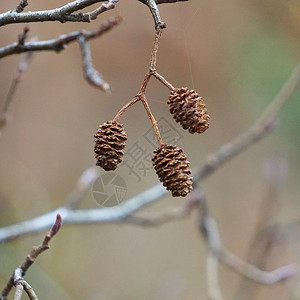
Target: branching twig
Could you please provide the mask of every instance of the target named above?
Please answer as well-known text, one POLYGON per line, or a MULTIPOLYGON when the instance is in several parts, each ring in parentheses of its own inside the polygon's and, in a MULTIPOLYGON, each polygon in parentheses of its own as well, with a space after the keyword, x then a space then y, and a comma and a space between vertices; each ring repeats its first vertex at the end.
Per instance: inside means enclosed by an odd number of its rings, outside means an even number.
POLYGON ((164 28, 166 27, 166 23, 162 22, 160 15, 159 10, 157 6, 157 1, 153 0, 139 0, 142 2, 147 5, 152 15, 154 20, 155 25, 156 29, 157 27, 164 28))
POLYGON ((294 265, 287 265, 269 272, 263 271, 252 265, 245 262, 229 251, 222 244, 218 228, 216 223, 214 219, 210 216, 209 216, 205 201, 200 201, 201 207, 200 219, 199 223, 201 231, 208 244, 209 250, 220 262, 234 270, 236 272, 258 283, 266 285, 270 285, 287 279, 292 276, 296 273, 296 269, 294 265))
POLYGON ((108 3, 105 3, 100 6, 100 7, 89 13, 90 19, 91 20, 92 20, 96 19, 98 15, 108 10, 115 8, 115 4, 119 2, 119 0, 109 0, 108 3))
POLYGON ((20 268, 16 268, 14 272, 14 285, 16 288, 15 294, 14 296, 14 300, 20 300, 22 296, 23 290, 26 292, 29 298, 29 299, 34 300, 38 300, 38 299, 33 289, 23 278, 22 273, 22 269, 20 268))
MULTIPOLYGON (((279 190, 285 174, 285 165, 283 161, 278 158, 272 158, 265 163, 264 170, 266 182, 266 191, 261 202, 260 207, 257 213, 258 217, 257 220, 257 224, 252 238, 250 244, 246 259, 250 262, 263 269, 268 262, 268 258, 273 247, 277 240, 277 232, 275 231, 266 233, 266 229, 275 221, 275 214, 278 210, 278 204, 279 190)), ((255 292, 255 283, 244 278, 243 277, 234 298, 239 300, 242 296, 245 300, 255 298, 253 293, 255 292)))
MULTIPOLYGON (((21 266, 16 269, 10 278, 8 282, 2 291, 0 295, 0 300, 6 300, 9 293, 14 285, 22 285, 28 294, 36 297, 35 294, 30 286, 22 281, 27 271, 41 253, 50 248, 49 241, 56 235, 60 229, 62 225, 62 220, 61 215, 57 214, 55 223, 50 230, 45 236, 43 242, 39 246, 33 247, 31 251, 27 256, 25 260, 21 266)), ((22 292, 23 288, 19 287, 17 294, 17 298, 22 292)), ((30 299, 35 299, 34 297, 30 299)))
MULTIPOLYGON (((120 204, 116 207, 101 208, 85 210, 74 210, 64 207, 60 207, 53 211, 23 222, 5 227, 0 228, 0 242, 13 239, 27 234, 40 231, 50 226, 53 218, 57 213, 61 214, 65 223, 72 224, 82 224, 112 222, 124 222, 124 220, 147 205, 156 201, 169 193, 160 183, 150 188, 120 204)), ((204 166, 194 172, 195 182, 199 182, 211 174, 232 157, 240 153, 266 134, 271 131, 262 126, 259 131, 256 126, 254 131, 253 126, 247 132, 226 145, 226 147, 223 146, 206 160, 204 166)), ((287 81, 282 91, 289 90, 289 94, 281 92, 275 99, 277 104, 279 100, 282 104, 289 99, 289 97, 296 87, 300 79, 300 62, 292 75, 287 81)), ((274 118, 278 112, 277 108, 274 118)), ((264 122, 259 123, 264 125, 264 122)))
POLYGON ((221 300, 224 298, 223 297, 220 290, 219 280, 218 276, 219 262, 218 258, 210 251, 207 256, 207 274, 208 294, 208 299, 211 300, 221 300))
POLYGON ((79 36, 84 36, 88 40, 98 37, 105 33, 120 23, 122 19, 121 17, 111 17, 105 22, 100 25, 98 29, 91 31, 84 30, 72 32, 67 34, 62 35, 55 39, 42 41, 29 42, 25 42, 22 44, 16 42, 1 48, 0 49, 0 58, 10 55, 15 54, 31 51, 54 51, 59 52, 65 49, 66 45, 77 40, 79 36))
POLYGON ((151 226, 151 227, 155 226, 159 226, 169 222, 184 218, 188 216, 192 211, 194 209, 199 206, 199 201, 200 201, 199 197, 196 192, 192 192, 185 203, 180 207, 179 208, 175 208, 169 209, 154 216, 143 217, 135 216, 131 215, 126 218, 126 222, 131 222, 129 223, 134 224, 142 226, 151 226))
POLYGON ((73 14, 73 13, 100 2, 104 2, 104 0, 76 0, 58 8, 41 11, 25 12, 8 11, 8 12, 0 14, 0 26, 2 26, 14 23, 44 22, 47 21, 58 21, 62 23, 67 22, 91 22, 91 17, 89 13, 81 13, 73 14))

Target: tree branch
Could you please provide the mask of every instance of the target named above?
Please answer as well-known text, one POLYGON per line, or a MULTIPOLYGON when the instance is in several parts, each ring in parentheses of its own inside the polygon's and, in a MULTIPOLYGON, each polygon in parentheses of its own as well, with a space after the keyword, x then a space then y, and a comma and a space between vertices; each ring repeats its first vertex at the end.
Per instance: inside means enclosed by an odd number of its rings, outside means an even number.
MULTIPOLYGON (((69 22, 91 22, 91 17, 90 13, 83 13, 71 14, 77 11, 81 10, 94 4, 100 2, 104 2, 104 0, 76 0, 58 8, 43 11, 23 12, 10 11, 0 14, 0 26, 2 26, 14 23, 44 22, 47 21, 58 21, 62 23, 69 22)), ((106 11, 108 9, 104 9, 102 12, 106 11)), ((93 17, 97 17, 94 14, 93 17)))
POLYGON ((214 255, 219 261, 241 275, 260 284, 270 285, 287 279, 296 274, 296 267, 292 264, 284 266, 269 272, 261 270, 254 266, 245 262, 225 248, 222 243, 216 221, 209 215, 207 207, 204 198, 204 200, 200 202, 200 211, 199 226, 200 230, 208 245, 210 253, 214 255))
POLYGON ((66 45, 77 40, 79 36, 84 36, 86 40, 89 40, 98 37, 107 32, 114 27, 120 23, 122 19, 121 17, 110 17, 107 21, 102 23, 99 28, 91 31, 84 30, 72 32, 67 34, 62 35, 55 39, 42 41, 28 42, 24 42, 22 45, 18 42, 13 43, 4 47, 0 48, 0 58, 10 55, 15 54, 31 51, 52 51, 59 52, 65 49, 66 45))
POLYGON ((80 35, 78 38, 82 56, 83 68, 86 80, 92 85, 98 88, 104 92, 110 92, 110 88, 109 84, 105 81, 103 79, 100 73, 96 70, 94 68, 92 64, 91 52, 90 49, 89 44, 84 36, 85 35, 80 35))
POLYGON ((19 282, 22 286, 22 288, 19 287, 17 290, 17 296, 20 300, 20 296, 22 295, 23 287, 24 285, 25 290, 29 296, 34 297, 29 299, 37 299, 34 292, 30 286, 26 283, 22 284, 23 277, 24 277, 27 271, 30 267, 35 261, 38 256, 46 250, 50 248, 49 241, 56 235, 60 229, 62 225, 62 220, 61 216, 57 213, 55 222, 50 230, 45 236, 43 242, 39 246, 33 247, 31 251, 27 256, 23 263, 20 267, 16 268, 0 295, 0 300, 6 300, 8 295, 13 287, 15 285, 19 285, 19 282))

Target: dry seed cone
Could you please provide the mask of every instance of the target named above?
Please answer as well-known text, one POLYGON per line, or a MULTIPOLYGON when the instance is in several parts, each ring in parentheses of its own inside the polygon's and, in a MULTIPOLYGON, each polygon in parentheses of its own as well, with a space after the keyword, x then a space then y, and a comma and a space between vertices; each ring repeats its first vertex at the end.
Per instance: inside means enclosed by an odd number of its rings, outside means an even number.
POLYGON ((116 170, 118 164, 121 163, 124 154, 122 149, 124 148, 126 144, 127 136, 123 125, 117 122, 109 121, 101 125, 100 125, 95 135, 95 143, 94 150, 97 161, 96 165, 100 166, 106 171, 116 170))
POLYGON ((186 87, 182 87, 171 91, 168 102, 170 111, 176 121, 179 122, 184 129, 188 129, 190 133, 202 133, 208 129, 209 125, 209 120, 210 116, 207 114, 207 110, 203 101, 202 97, 200 97, 196 91, 190 90, 186 87))
POLYGON ((192 177, 190 176, 191 172, 189 165, 190 165, 185 154, 184 155, 183 150, 174 145, 163 144, 154 151, 154 155, 152 159, 153 165, 160 180, 166 188, 166 189, 171 191, 173 197, 186 196, 192 189, 192 177))

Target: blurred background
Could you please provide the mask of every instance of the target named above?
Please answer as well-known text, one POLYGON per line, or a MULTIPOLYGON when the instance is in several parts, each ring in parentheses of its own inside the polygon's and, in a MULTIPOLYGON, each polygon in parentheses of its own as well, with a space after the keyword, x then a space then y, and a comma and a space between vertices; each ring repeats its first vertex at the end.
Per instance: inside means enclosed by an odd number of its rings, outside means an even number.
MULTIPOLYGON (((83 77, 80 53, 78 43, 71 44, 62 53, 43 52, 36 55, 18 88, 9 111, 11 118, 0 139, 0 226, 6 226, 44 213, 63 205, 81 173, 87 168, 95 164, 93 149, 93 136, 99 124, 112 119, 120 108, 136 95, 148 67, 154 32, 153 20, 146 6, 137 1, 123 0, 114 9, 101 15, 91 24, 52 23, 30 24, 30 36, 37 36, 39 40, 50 39, 74 30, 95 28, 110 16, 121 15, 125 20, 111 32, 90 42, 94 65, 111 85, 112 95, 107 95, 89 85, 83 77)), ((172 120, 166 102, 170 91, 152 78, 147 91, 147 97, 153 113, 168 136, 176 140, 177 145, 184 148, 193 168, 200 167, 207 155, 249 128, 276 94, 292 71, 299 57, 300 41, 300 1, 258 0, 194 1, 177 4, 165 4, 160 6, 161 19, 167 23, 158 54, 158 71, 176 87, 186 86, 195 89, 205 100, 211 119, 210 129, 202 136, 190 135, 172 120)), ((66 226, 52 242, 51 250, 41 255, 25 277, 41 299, 199 299, 207 298, 206 262, 207 248, 197 229, 197 213, 187 219, 153 228, 143 228, 126 225, 111 225, 66 226)), ((279 115, 279 127, 269 136, 229 162, 202 183, 212 215, 218 223, 224 244, 237 255, 270 270, 292 262, 299 263, 299 179, 300 107, 297 102, 300 94, 299 88, 279 115), (271 224, 281 224, 279 234, 268 237, 267 250, 253 240, 263 212, 272 212, 271 224)), ((225 299, 300 299, 299 275, 287 282, 267 287, 250 284, 223 265, 220 272, 220 283, 225 299)), ((142 106, 139 102, 129 109, 120 120, 125 126, 128 136, 128 152, 125 156, 129 162, 131 150, 138 145, 143 151, 143 166, 147 165, 155 147, 150 123, 142 106)), ((43 233, 0 244, 0 287, 4 286, 14 268, 22 262, 30 249, 41 241, 43 233)), ((125 181, 126 199, 159 182, 151 167, 135 166, 138 176, 124 164, 115 172, 125 181)), ((4 101, 21 56, 15 55, 0 60, 0 104, 4 101)), ((169 196, 144 210, 146 215, 182 205, 184 199, 173 198, 169 196)), ((14 42, 25 24, 13 24, 1 28, 1 46, 14 42)), ((55 0, 30 2, 27 11, 41 10, 62 6, 65 2, 55 0)), ((85 198, 80 208, 97 207, 102 204, 95 200, 95 186, 85 198)), ((15 8, 20 1, 11 0, 1 4, 1 13, 15 8)))

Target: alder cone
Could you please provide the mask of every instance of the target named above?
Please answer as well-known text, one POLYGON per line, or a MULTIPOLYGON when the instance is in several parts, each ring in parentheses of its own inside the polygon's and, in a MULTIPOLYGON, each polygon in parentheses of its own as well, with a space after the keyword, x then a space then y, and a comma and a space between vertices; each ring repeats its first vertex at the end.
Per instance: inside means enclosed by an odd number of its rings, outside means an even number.
POLYGON ((199 96, 197 92, 193 90, 190 90, 186 87, 182 87, 171 91, 168 101, 170 111, 176 121, 180 123, 183 128, 188 130, 191 134, 198 133, 202 133, 206 131, 209 127, 209 119, 210 117, 207 113, 206 105, 203 102, 203 98, 199 96))
POLYGON ((96 165, 102 167, 106 171, 111 171, 116 169, 119 163, 121 163, 123 158, 124 153, 123 150, 126 145, 127 135, 122 124, 114 121, 109 121, 100 125, 95 135, 95 143, 94 150, 97 161, 96 165))
POLYGON ((160 180, 166 188, 166 189, 171 191, 173 197, 186 196, 192 189, 192 179, 191 175, 190 164, 187 160, 187 156, 183 152, 183 150, 178 147, 174 145, 163 144, 154 151, 154 155, 152 159, 153 165, 160 180))

